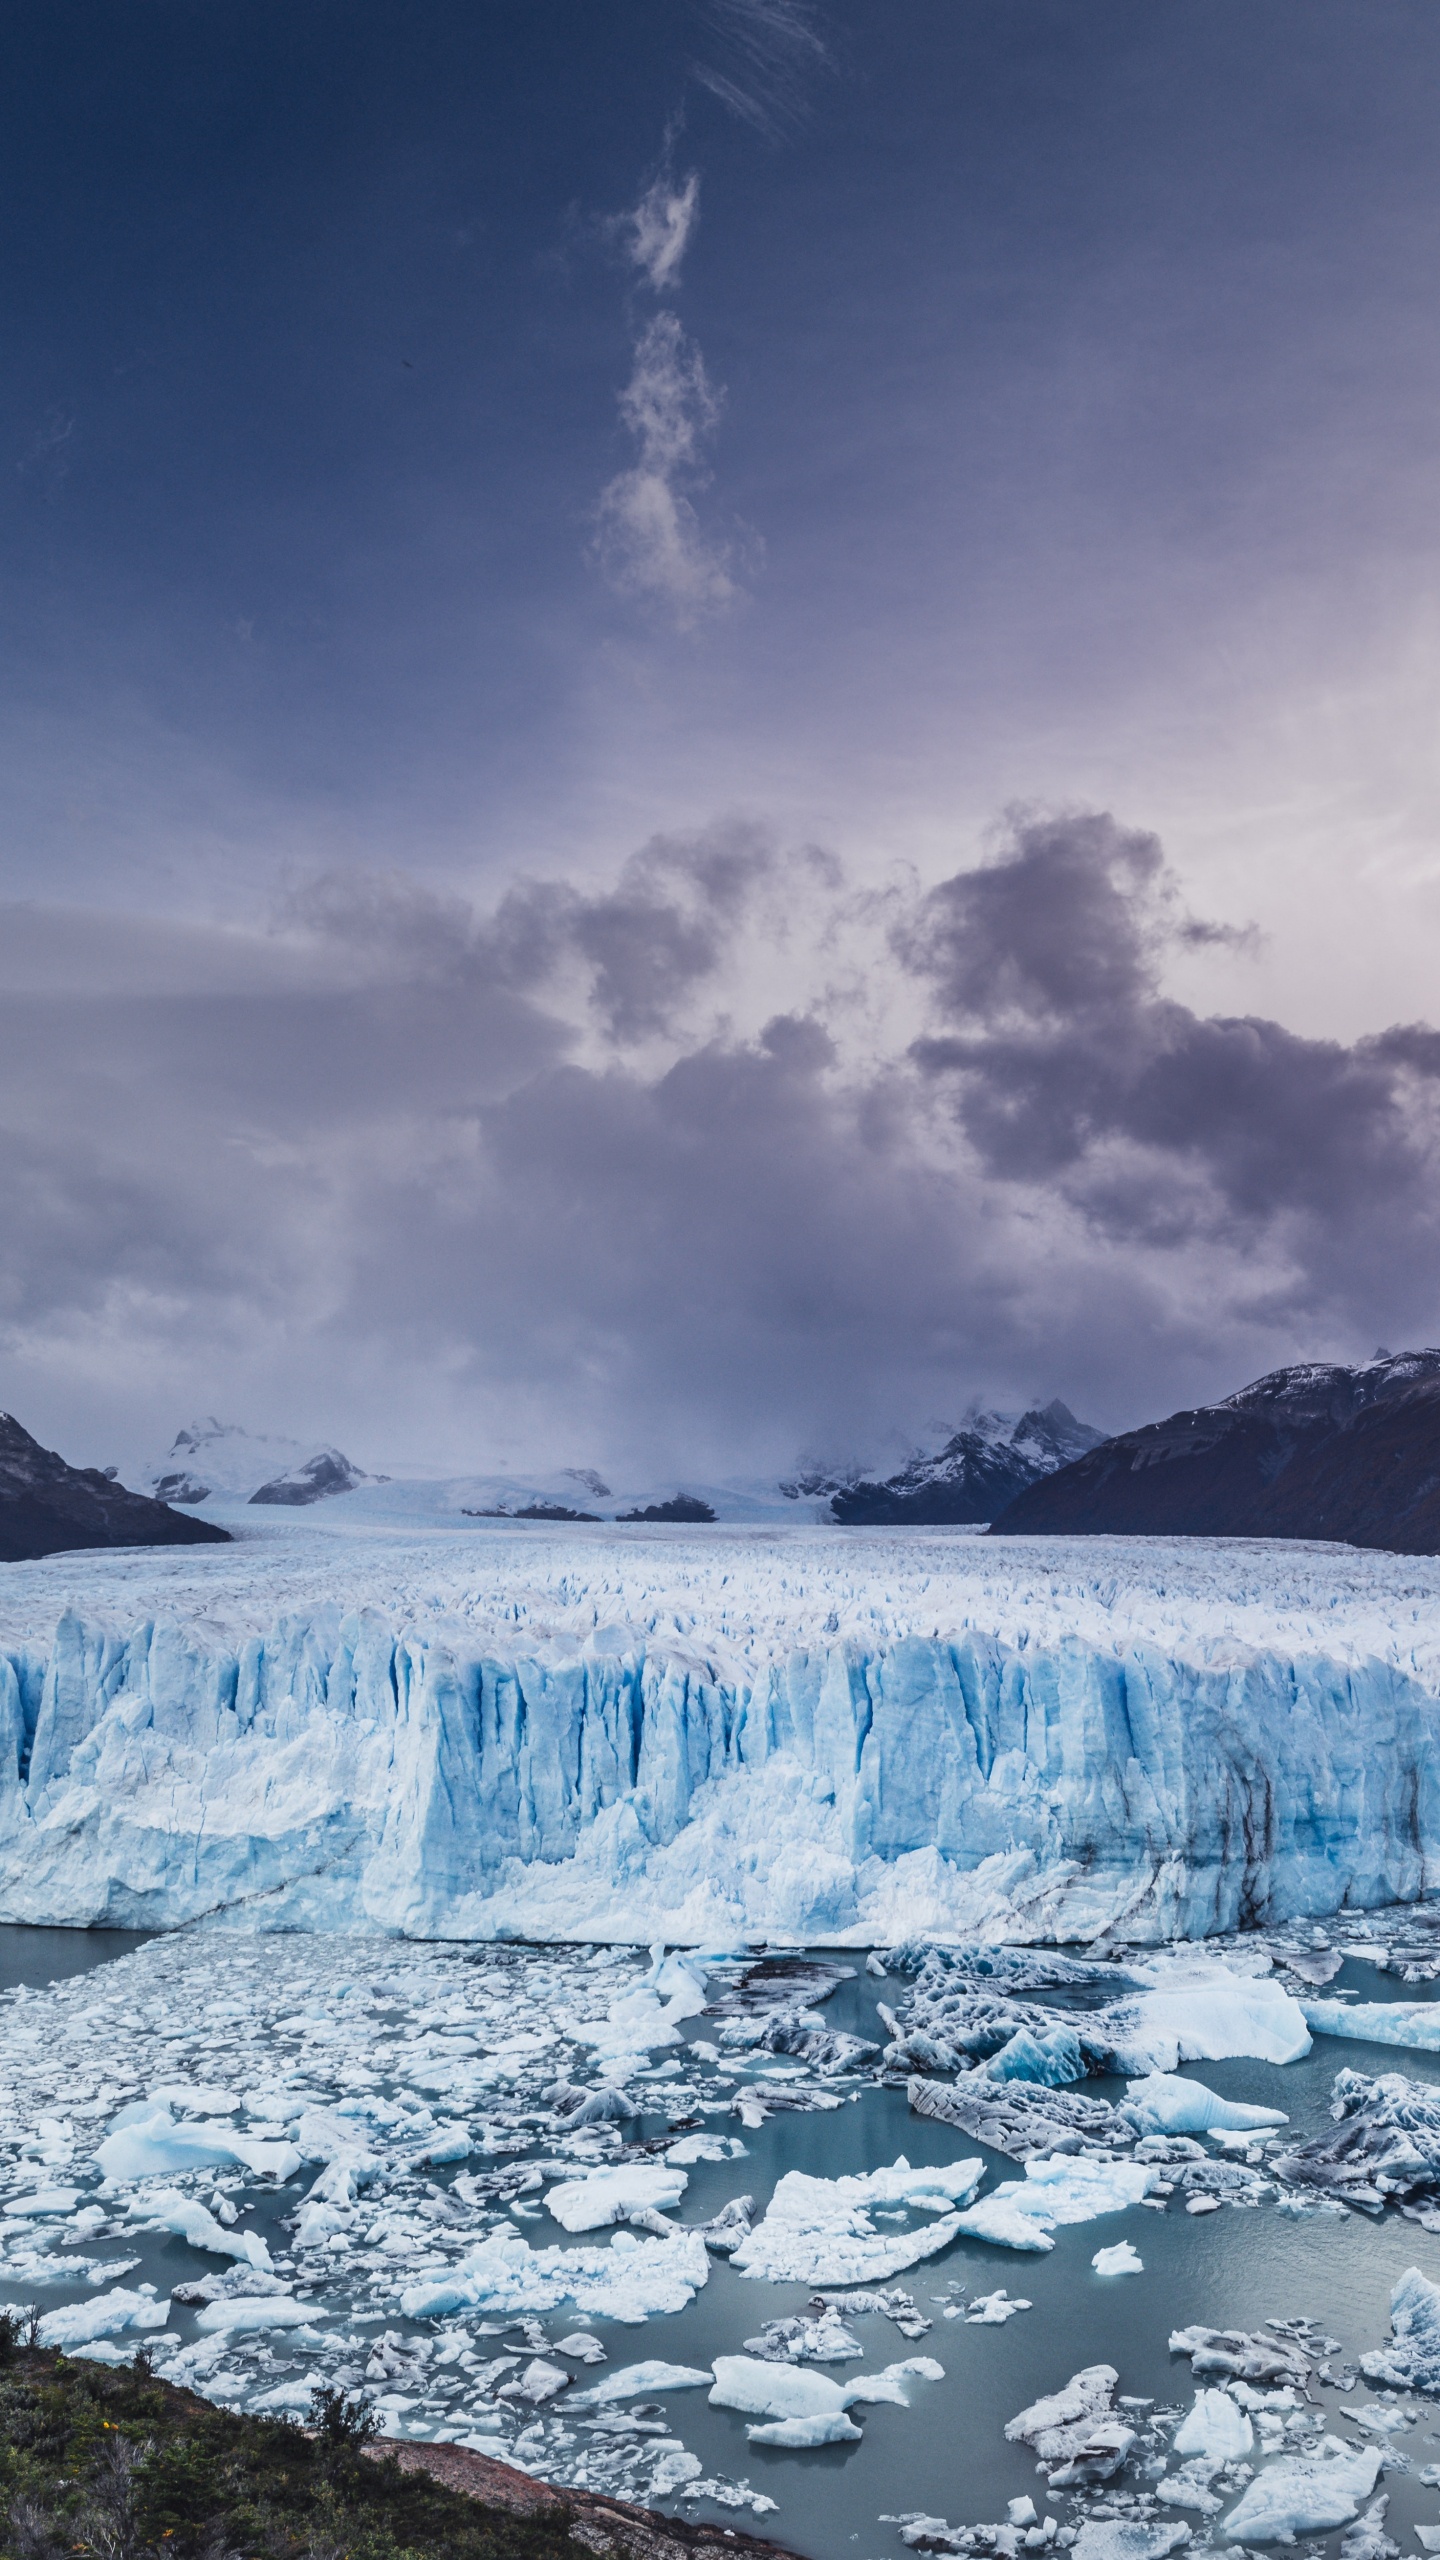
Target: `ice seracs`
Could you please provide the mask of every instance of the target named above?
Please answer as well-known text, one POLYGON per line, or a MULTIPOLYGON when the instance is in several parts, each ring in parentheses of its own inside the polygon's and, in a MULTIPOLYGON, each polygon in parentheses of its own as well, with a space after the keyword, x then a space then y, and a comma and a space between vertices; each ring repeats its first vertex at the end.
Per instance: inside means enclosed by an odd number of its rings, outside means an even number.
MULTIPOLYGON (((472 1936, 668 1938, 702 1946, 758 1937, 894 1943, 916 1932, 1042 1940, 1117 1931, 1148 1942, 1409 1896, 1423 1891, 1440 1843, 1440 1781, 1429 1747, 1440 1668, 1440 1565, 1288 1553, 1046 1542, 1043 1549, 829 1531, 673 1533, 647 1545, 623 1531, 460 1525, 446 1539, 367 1524, 308 1527, 308 1514, 236 1547, 17 1566, 0 1593, 0 1919, 67 1924, 324 1926, 472 1936)), ((1135 2073, 1238 2051, 1303 2050, 1304 2019, 1279 1983, 1240 1982, 1206 2025, 1198 1986, 1154 1987, 1109 2022, 1114 2066, 1135 2073)), ((1057 2080, 1076 2058, 1054 2020, 996 2016, 986 2055, 1057 2080)))

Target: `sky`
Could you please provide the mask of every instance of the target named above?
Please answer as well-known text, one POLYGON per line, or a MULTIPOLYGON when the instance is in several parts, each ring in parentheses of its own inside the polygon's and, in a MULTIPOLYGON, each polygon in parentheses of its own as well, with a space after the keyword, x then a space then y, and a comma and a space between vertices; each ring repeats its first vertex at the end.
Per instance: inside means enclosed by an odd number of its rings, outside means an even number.
POLYGON ((1440 346, 1433 285, 1440 220, 1440 15, 1420 0, 355 0, 151 0, 122 20, 96 0, 32 0, 8 16, 0 97, 0 1402, 78 1461, 132 1465, 202 1413, 342 1445, 363 1464, 759 1472, 1057 1394, 1106 1429, 1229 1391, 1283 1360, 1362 1357, 1439 1337, 1440 346))

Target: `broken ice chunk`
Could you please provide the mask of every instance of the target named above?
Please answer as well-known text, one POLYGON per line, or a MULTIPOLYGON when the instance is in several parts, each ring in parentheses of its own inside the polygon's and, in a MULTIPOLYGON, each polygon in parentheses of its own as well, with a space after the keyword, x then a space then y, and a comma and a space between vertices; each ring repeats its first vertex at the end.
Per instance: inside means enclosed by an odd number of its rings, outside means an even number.
POLYGON ((812 2449, 833 2443, 861 2441, 862 2431, 843 2410, 832 2410, 746 2426, 746 2437, 751 2443, 791 2449, 812 2449))
POLYGON ((1130 2241, 1123 2241, 1098 2250, 1092 2257, 1091 2265, 1098 2274, 1107 2277, 1143 2273, 1143 2263, 1130 2241))
POLYGON ((1413 2266, 1401 2275, 1391 2292, 1391 2345, 1361 2355, 1361 2370, 1370 2382, 1433 2394, 1440 2393, 1440 2289, 1413 2266))
POLYGON ((570 2232, 581 2232, 627 2221, 635 2212, 673 2206, 681 2200, 688 2182, 683 2168, 642 2162, 597 2169, 580 2178, 552 2186, 545 2199, 549 2214, 570 2232))
POLYGON ((145 2290, 131 2291, 118 2287, 90 2302, 67 2305, 46 2315, 40 2324, 39 2335, 41 2345, 66 2350, 128 2330, 163 2330, 169 2317, 170 2301, 145 2290))
POLYGON ((978 2158, 929 2169, 912 2169, 902 2155, 890 2168, 827 2180, 792 2170, 779 2181, 764 2219, 734 2254, 732 2264, 745 2277, 832 2285, 873 2281, 900 2272, 945 2247, 961 2224, 944 2206, 972 2195, 984 2171, 978 2158), (910 2206, 943 2218, 930 2228, 906 2233, 876 2234, 869 2215, 875 2206, 910 2206))
POLYGON ((1256 2130, 1285 2125, 1290 2119, 1281 2111, 1226 2100, 1200 2082, 1164 2072, 1156 2072, 1132 2081, 1118 2112, 1127 2117, 1141 2135, 1191 2135, 1220 2128, 1232 2130, 1256 2130))
POLYGON ((573 2393, 567 2405, 569 2409, 609 2405, 666 2391, 709 2385, 714 2379, 710 2370, 650 2359, 619 2369, 583 2391, 573 2393))
POLYGON ((1225 2532, 1230 2541, 1289 2541, 1298 2533, 1319 2533, 1353 2521, 1361 2501, 1372 2494, 1382 2458, 1377 2448, 1344 2446, 1337 2439, 1326 2436, 1306 2455, 1279 2455, 1260 2471, 1226 2521, 1225 2532))
POLYGON ((1197 2391, 1194 2403, 1172 2440, 1172 2450, 1185 2457, 1194 2457, 1218 2469, 1228 2462, 1244 2459, 1253 2448, 1253 2430, 1250 2419, 1225 2389, 1205 2388, 1197 2391))

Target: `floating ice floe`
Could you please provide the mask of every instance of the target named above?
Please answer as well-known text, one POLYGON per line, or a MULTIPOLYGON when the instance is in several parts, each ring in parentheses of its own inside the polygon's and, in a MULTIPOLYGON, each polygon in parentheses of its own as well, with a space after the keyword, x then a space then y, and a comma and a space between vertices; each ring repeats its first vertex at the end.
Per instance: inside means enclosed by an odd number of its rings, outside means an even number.
POLYGON ((207 2305, 197 2313, 196 2328, 205 2334, 309 2328, 316 2319, 329 2316, 313 2302, 299 2302, 292 2297, 281 2295, 225 2297, 207 2305))
POLYGON ((270 2250, 261 2233, 225 2228, 198 2198, 184 2196, 175 2190, 149 2191, 131 2207, 131 2219, 145 2228, 168 2231, 186 2240, 192 2247, 243 2262, 258 2270, 267 2271, 271 2268, 270 2250))
POLYGON ((638 2210, 660 2211, 680 2203, 688 2182, 685 2171, 667 2159, 666 2164, 638 2163, 596 2169, 575 2180, 566 2180, 550 2187, 546 2197, 547 2211, 564 2229, 576 2233, 625 2222, 638 2210))
POLYGON ((650 2359, 617 2370, 580 2392, 573 2392, 567 2406, 570 2410, 605 2406, 658 2393, 712 2384, 713 2376, 709 2368, 699 2368, 650 2359))
POLYGON ((1324 2436, 1310 2453, 1278 2455, 1263 2467, 1224 2522, 1225 2536, 1232 2542, 1289 2542, 1299 2533, 1320 2533, 1354 2522, 1360 2503, 1373 2492, 1383 2456, 1377 2448, 1343 2444, 1334 2437, 1324 2436))
POLYGON ((689 2134, 666 2145, 664 2157, 667 2164, 672 2168, 719 2164, 748 2156, 747 2147, 738 2137, 718 2135, 710 2133, 689 2134))
POLYGON ((1135 2431, 1115 2412, 1116 2369, 1104 2363, 1080 2370, 1061 2390, 1032 2403, 1005 2426, 1006 2439, 1027 2443, 1047 2469, 1051 2487, 1097 2486, 1118 2473, 1136 2440, 1135 2431))
POLYGON ((410 2318, 435 2319, 472 2308, 502 2313, 547 2312, 568 2304, 593 2317, 609 2317, 629 2324, 683 2308, 708 2281, 709 2264, 704 2242, 696 2233, 681 2233, 667 2239, 641 2239, 620 2230, 608 2248, 530 2248, 521 2235, 502 2232, 476 2246, 446 2275, 414 2284, 401 2293, 400 2308, 410 2318))
POLYGON ((43 2346, 68 2350, 130 2330, 163 2330, 169 2317, 170 2301, 147 2290, 128 2291, 118 2287, 90 2302, 67 2305, 46 2315, 40 2323, 39 2336, 43 2346))
POLYGON ((1072 2090, 1054 2090, 1025 2082, 996 2083, 978 2073, 952 2084, 915 2076, 907 2081, 907 2098, 911 2113, 952 2125, 967 2136, 1020 2161, 1065 2147, 1077 2134, 1088 2148, 1129 2149, 1135 2129, 1109 2102, 1072 2090))
POLYGON ((824 2179, 793 2170, 780 2179, 765 2215, 730 2261, 746 2277, 824 2285, 866 2284, 900 2272, 945 2248, 962 2224, 953 2207, 973 2194, 984 2172, 978 2158, 941 2167, 912 2169, 902 2156, 891 2167, 864 2174, 824 2179), (870 2214, 877 2207, 911 2207, 941 2218, 929 2226, 907 2232, 876 2233, 870 2214))
POLYGON ((1143 2262, 1132 2244, 1128 2240, 1099 2249, 1092 2257, 1092 2268, 1099 2274, 1106 2277, 1138 2274, 1143 2272, 1143 2262))
POLYGON ((1273 2164, 1279 2176, 1293 2183, 1314 2187, 1339 2201, 1378 2216, 1391 2203, 1416 2206, 1422 2220, 1440 2198, 1440 2090, 1396 2072, 1372 2077, 1344 2068, 1333 2081, 1331 2114, 1340 2128, 1277 2154, 1273 2164))
POLYGON ((968 2325, 1002 2325, 1015 2316, 1032 2308, 1032 2303, 1024 2298, 1010 2298, 1003 2287, 988 2294, 972 2298, 968 2305, 957 2305, 947 2308, 947 2316, 963 2316, 968 2325))
POLYGON ((1000 2246, 1032 2251, 1049 2251, 1056 2226, 1084 2223, 1127 2207, 1143 2198, 1157 2182, 1157 2171, 1148 2163, 1063 2154, 1026 2162, 1024 2180, 1004 2182, 958 2218, 956 2232, 1000 2246))
POLYGON ((856 2376, 843 2383, 808 2367, 743 2356, 723 2356, 715 2359, 710 2403, 770 2422, 747 2430, 750 2441, 795 2448, 858 2440, 861 2432, 847 2414, 854 2405, 886 2402, 906 2408, 911 2404, 906 2384, 913 2379, 942 2380, 943 2368, 932 2358, 920 2357, 893 2364, 876 2374, 856 2376))
POLYGON ((1072 2551, 1074 2560, 1167 2560, 1167 2556, 1191 2540, 1190 2528, 1182 2524, 1145 2523, 1121 2519, 1091 2520, 1080 2525, 1072 2551))
POLYGON ((1023 2025, 980 2067, 987 2078, 999 2081, 1015 2080, 1050 2087, 1060 2087, 1084 2077, 1087 2066, 1079 2035, 1073 2026, 1053 2022, 1037 2034, 1023 2025))
POLYGON ((1391 2292, 1391 2345, 1362 2354, 1360 2368, 1370 2382, 1432 2394, 1440 2393, 1440 2288, 1413 2266, 1401 2275, 1391 2292))
POLYGON ((1101 2066, 1133 2076, 1174 2074, 1177 2063, 1251 2057, 1282 2065, 1301 2058, 1310 2050, 1311 2038, 1302 2006, 1274 1980, 1237 1975, 1221 1965, 1181 1962, 1177 1986, 1154 1989, 1079 2021, 1087 2047, 1101 2066))
POLYGON ((1223 2130, 1257 2130, 1282 2126, 1290 2120, 1282 2111, 1226 2100, 1201 2082, 1160 2071, 1132 2081, 1120 2110, 1140 2135, 1180 2135, 1223 2130))
POLYGON ((98 2146, 94 2157, 106 2180, 118 2185, 195 2168, 239 2164, 260 2175, 282 2180, 292 2177, 302 2165, 302 2152, 292 2143, 258 2139, 233 2132, 209 2118, 202 2123, 176 2122, 167 2104, 145 2100, 126 2107, 115 2117, 111 2132, 98 2146))
POLYGON ((1322 1999, 1304 2001, 1304 2015, 1314 2034, 1402 2046, 1430 2052, 1440 2052, 1440 2002, 1353 2003, 1322 1999))
POLYGON ((1172 2450, 1183 2457, 1219 2468, 1228 2463, 1246 2458, 1253 2448, 1254 2435, 1251 2419, 1227 2391, 1217 2388, 1198 2389, 1193 2405, 1172 2439, 1172 2450))
POLYGON ((1314 2360, 1299 2343, 1274 2331, 1265 2334, 1217 2330, 1197 2325, 1170 2332, 1169 2352, 1189 2357, 1194 2376, 1214 2374, 1249 2384, 1307 2384, 1314 2360))

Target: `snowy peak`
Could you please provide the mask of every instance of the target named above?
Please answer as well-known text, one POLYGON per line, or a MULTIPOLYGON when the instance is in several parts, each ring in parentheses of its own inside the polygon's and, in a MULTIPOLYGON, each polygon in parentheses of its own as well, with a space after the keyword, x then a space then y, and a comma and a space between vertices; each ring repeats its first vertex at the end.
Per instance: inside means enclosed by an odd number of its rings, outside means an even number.
POLYGON ((318 1452, 301 1464, 264 1483, 248 1497, 250 1503, 298 1507, 387 1479, 367 1474, 355 1466, 342 1452, 329 1447, 318 1452))
POLYGON ((213 1500, 300 1505, 386 1479, 364 1473, 339 1451, 279 1434, 260 1434, 211 1416, 191 1423, 179 1431, 164 1458, 145 1472, 148 1489, 160 1501, 190 1506, 213 1500))
POLYGON ((854 1478, 833 1487, 832 1516, 841 1525, 980 1525, 994 1518, 1027 1487, 1101 1443, 1104 1435, 1079 1421, 1058 1398, 1015 1417, 975 1406, 937 1452, 916 1454, 894 1474, 881 1481, 854 1478))

